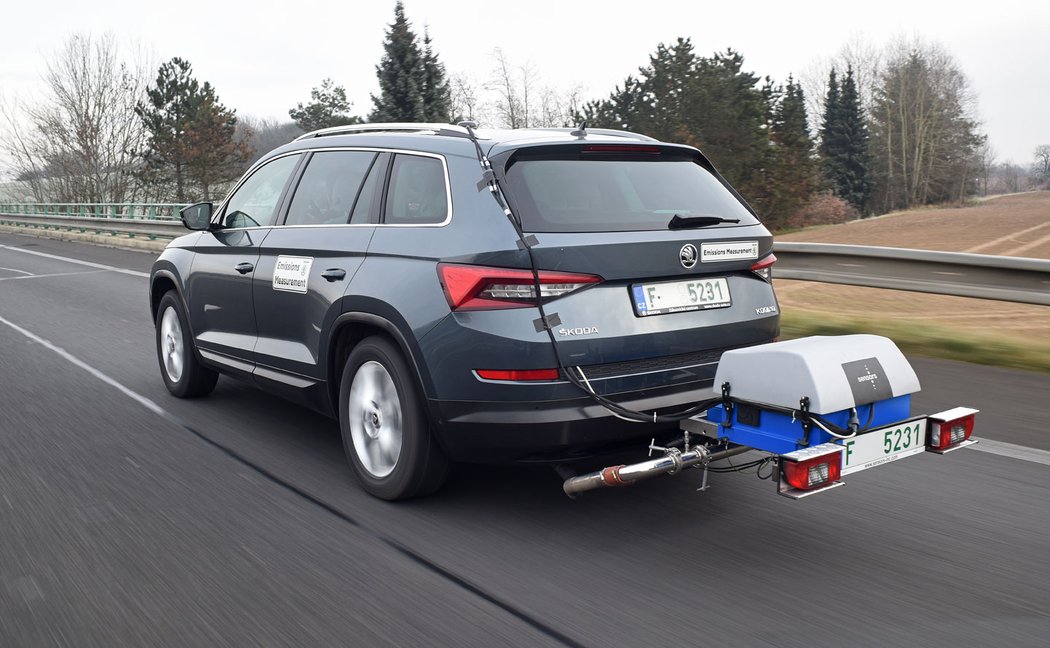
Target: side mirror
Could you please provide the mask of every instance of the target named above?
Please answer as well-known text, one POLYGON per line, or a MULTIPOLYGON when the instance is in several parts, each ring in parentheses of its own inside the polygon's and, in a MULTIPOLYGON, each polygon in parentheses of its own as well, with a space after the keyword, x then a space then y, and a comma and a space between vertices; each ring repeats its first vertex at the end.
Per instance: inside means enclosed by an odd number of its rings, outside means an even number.
POLYGON ((185 227, 195 231, 206 230, 210 228, 213 209, 213 204, 209 202, 203 202, 188 206, 180 210, 180 217, 185 227))

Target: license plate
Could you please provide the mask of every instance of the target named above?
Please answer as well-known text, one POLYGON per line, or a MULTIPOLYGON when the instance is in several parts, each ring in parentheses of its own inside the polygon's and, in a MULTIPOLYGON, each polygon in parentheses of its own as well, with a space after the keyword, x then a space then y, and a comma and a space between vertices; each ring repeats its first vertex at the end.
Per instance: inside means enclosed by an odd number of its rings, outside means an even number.
POLYGON ((727 278, 722 277, 649 284, 639 284, 631 286, 635 311, 638 316, 647 316, 668 313, 702 310, 727 307, 732 305, 727 278))
POLYGON ((903 422, 862 434, 842 442, 842 475, 860 471, 904 458, 925 451, 927 436, 927 418, 921 418, 916 420, 903 422))

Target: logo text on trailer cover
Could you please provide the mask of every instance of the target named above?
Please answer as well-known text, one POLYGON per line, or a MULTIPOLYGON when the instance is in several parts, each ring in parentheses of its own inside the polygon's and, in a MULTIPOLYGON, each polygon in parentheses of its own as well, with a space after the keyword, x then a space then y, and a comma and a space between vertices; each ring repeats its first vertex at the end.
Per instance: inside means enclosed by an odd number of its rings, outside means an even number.
POLYGON ((851 389, 855 404, 861 405, 892 398, 892 388, 878 359, 873 357, 844 363, 841 365, 851 389))

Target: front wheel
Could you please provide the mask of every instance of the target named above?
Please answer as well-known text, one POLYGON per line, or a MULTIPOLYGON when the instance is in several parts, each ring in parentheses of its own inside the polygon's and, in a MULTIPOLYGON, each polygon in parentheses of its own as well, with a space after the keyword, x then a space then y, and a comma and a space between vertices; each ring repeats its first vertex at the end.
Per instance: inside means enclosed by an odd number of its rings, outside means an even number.
POLYGON ((161 298, 157 313, 156 326, 156 344, 162 379, 170 392, 179 398, 190 398, 209 394, 215 387, 218 377, 218 373, 201 365, 196 352, 181 302, 173 290, 168 292, 161 298))
POLYGON ((340 423, 345 452, 358 480, 367 492, 382 499, 397 500, 430 494, 440 488, 448 473, 448 462, 433 438, 415 381, 398 348, 385 337, 373 336, 361 341, 352 351, 344 367, 340 388, 340 423))

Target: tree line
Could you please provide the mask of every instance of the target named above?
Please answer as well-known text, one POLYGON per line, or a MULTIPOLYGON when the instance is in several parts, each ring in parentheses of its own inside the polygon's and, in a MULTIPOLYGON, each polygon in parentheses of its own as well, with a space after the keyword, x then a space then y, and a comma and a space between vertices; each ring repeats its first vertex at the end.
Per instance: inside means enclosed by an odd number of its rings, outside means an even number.
MULTIPOLYGON (((345 88, 326 78, 288 113, 292 123, 243 119, 221 102, 213 85, 195 78, 191 63, 176 56, 151 72, 120 60, 113 37, 73 36, 46 66, 47 101, 4 113, 9 127, 3 144, 19 180, 25 181, 37 200, 92 203, 155 199, 185 202, 218 196, 259 155, 305 131, 364 122, 452 122, 470 118, 489 125, 517 128, 586 125, 627 130, 700 148, 774 230, 830 222, 927 204, 962 200, 999 182, 1009 189, 1009 168, 997 167, 974 113, 974 101, 966 78, 949 52, 916 39, 897 41, 872 57, 840 56, 813 97, 793 75, 781 83, 748 71, 742 53, 731 50, 701 56, 687 37, 657 47, 648 62, 601 99, 582 102, 579 87, 564 93, 542 84, 531 65, 515 65, 500 49, 494 50, 492 74, 483 82, 446 72, 427 29, 419 37, 398 0, 384 36, 382 58, 375 67, 379 90, 368 115, 354 115, 345 88)), ((1050 184, 1050 147, 1038 147, 1035 167, 1026 171, 1034 180, 1050 184)))

